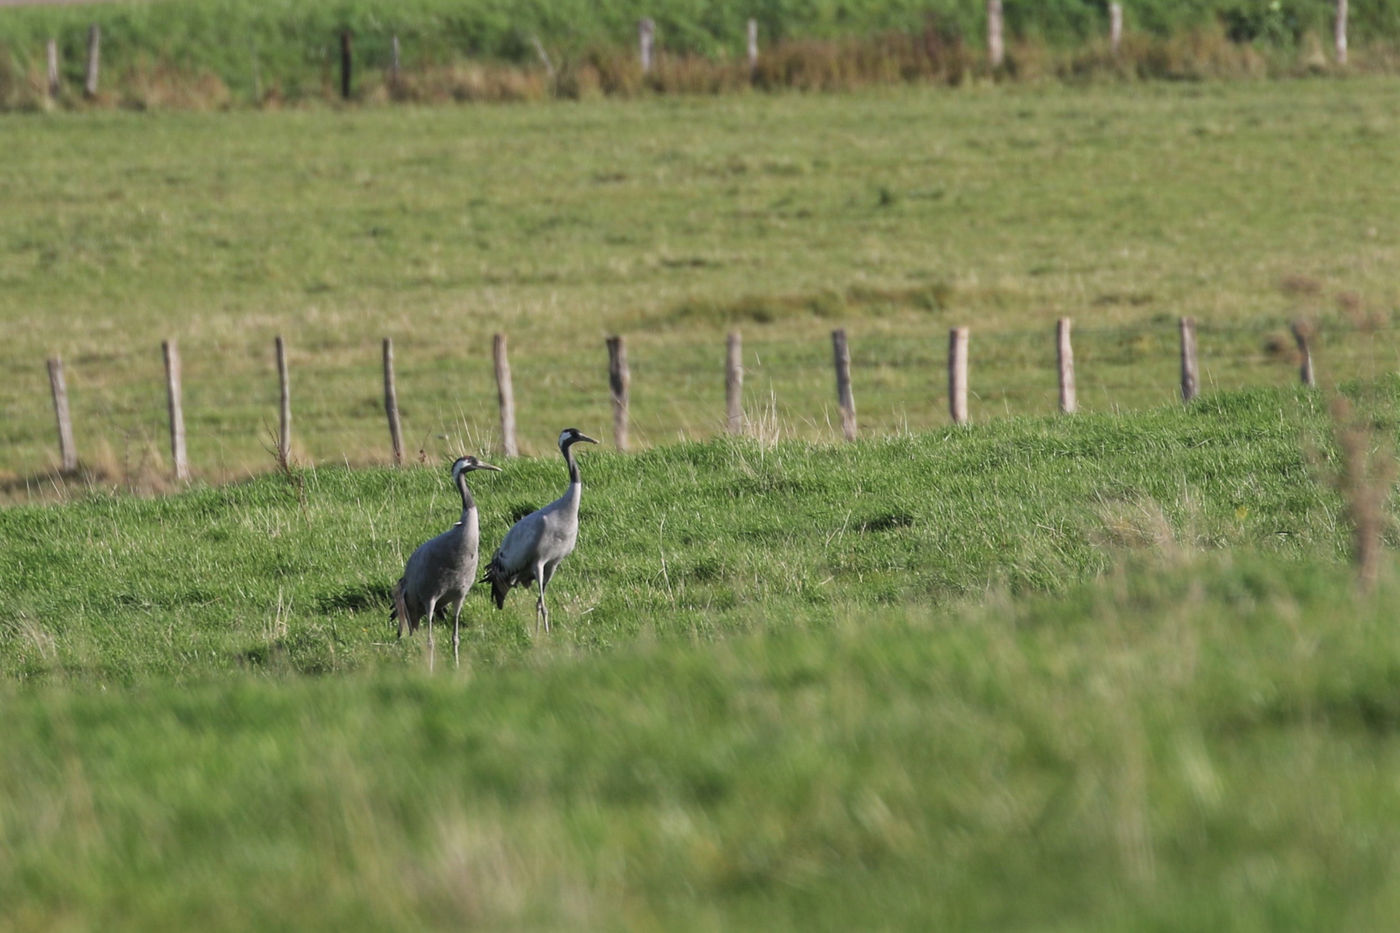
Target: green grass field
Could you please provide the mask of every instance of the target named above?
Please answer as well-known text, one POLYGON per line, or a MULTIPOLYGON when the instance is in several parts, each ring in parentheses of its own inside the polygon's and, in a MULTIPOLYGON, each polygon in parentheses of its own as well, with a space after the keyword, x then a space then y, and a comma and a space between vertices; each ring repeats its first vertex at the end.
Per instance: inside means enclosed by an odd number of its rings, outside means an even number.
MULTIPOLYGON (((1338 471, 1325 412, 1303 391, 1264 390, 1140 413, 1020 420, 842 446, 721 440, 585 458, 584 535, 553 586, 554 634, 531 638, 532 599, 517 594, 499 614, 480 591, 469 598, 463 669, 453 670, 440 640, 436 674, 427 674, 424 639, 392 640, 386 591, 408 549, 456 517, 444 469, 319 469, 150 500, 100 493, 63 505, 0 510, 0 620, 0 894, 11 929, 160 927, 729 929, 738 928, 1383 928, 1396 905, 1393 771, 1400 645, 1392 621, 1394 566, 1371 596, 1358 596, 1344 561, 1347 527, 1330 480, 1338 471)), ((475 484, 488 547, 517 510, 551 495, 563 483, 561 463, 522 459, 475 484)), ((1396 390, 1391 382, 1367 409, 1394 435, 1396 390)))
MULTIPOLYGON (((1365 452, 1393 469, 1399 407, 1395 82, 1363 79, 1235 84, 889 90, 842 96, 737 96, 528 106, 7 116, 0 235, 0 720, 0 930, 101 929, 1388 929, 1396 912, 1400 574, 1387 553, 1374 590, 1356 584, 1347 462, 1365 452), (555 497, 566 479, 551 441, 566 423, 607 436, 606 334, 629 337, 636 453, 586 450, 581 542, 551 587, 553 633, 534 637, 532 595, 515 593, 501 613, 474 591, 458 670, 442 629, 431 670, 424 637, 394 640, 388 591, 414 546, 458 517, 444 457, 497 444, 489 337, 508 332, 525 456, 474 482, 488 552, 516 516, 555 497), (161 338, 181 342, 194 484, 165 481, 161 338), (65 358, 85 475, 59 481, 43 358, 65 358), (394 337, 407 439, 427 464, 388 468, 378 368, 381 337, 394 337), (942 365, 947 328, 972 326, 973 424, 947 426, 942 365), (836 325, 851 333, 862 439, 839 443, 828 336, 836 325), (273 470, 274 334, 291 345, 296 463, 273 470), (722 437, 724 334, 744 332, 749 437, 722 437), (1074 317, 1082 414, 1054 415, 1053 319, 1074 317), (1200 320, 1204 397, 1177 402, 1176 319, 1200 320), (1288 322, 1316 321, 1321 389, 1299 389, 1288 322)), ((1393 507, 1371 507, 1386 545, 1396 543, 1393 507)))
POLYGON ((544 452, 563 423, 601 432, 609 417, 603 336, 626 334, 633 368, 633 438, 642 445, 709 436, 723 425, 722 343, 729 327, 743 329, 749 414, 780 435, 822 440, 836 435, 828 330, 842 324, 851 334, 860 422, 874 434, 946 425, 943 365, 948 327, 972 325, 973 419, 1053 411, 1053 318, 1075 318, 1081 404, 1092 412, 1164 404, 1176 394, 1176 318, 1198 317, 1206 390, 1285 384, 1296 378, 1287 323, 1300 314, 1320 320, 1324 379, 1371 378, 1392 368, 1398 202, 1393 81, 1361 79, 1218 85, 886 90, 854 96, 760 96, 496 107, 208 114, 56 114, 7 117, 7 217, 0 230, 3 434, 0 467, 18 499, 34 496, 57 455, 43 358, 61 353, 68 364, 79 456, 113 480, 165 470, 165 408, 159 341, 177 337, 183 349, 191 460, 197 473, 216 479, 268 468, 268 429, 277 422, 272 336, 284 333, 291 347, 296 450, 304 463, 384 461, 388 448, 380 400, 379 339, 393 336, 410 448, 492 447, 497 433, 489 335, 509 333, 524 449, 544 452))

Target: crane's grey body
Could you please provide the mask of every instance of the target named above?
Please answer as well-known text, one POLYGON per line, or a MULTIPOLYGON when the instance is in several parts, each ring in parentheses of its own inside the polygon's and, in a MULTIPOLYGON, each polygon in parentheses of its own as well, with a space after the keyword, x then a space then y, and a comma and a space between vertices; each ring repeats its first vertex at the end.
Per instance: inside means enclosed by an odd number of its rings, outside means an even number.
POLYGON ((523 517, 508 531, 487 568, 483 582, 490 582, 497 609, 501 609, 511 588, 537 582, 536 628, 550 631, 545 596, 546 588, 562 560, 571 553, 577 543, 582 482, 571 447, 577 442, 598 443, 572 427, 560 432, 559 446, 569 468, 570 482, 565 494, 550 504, 523 517))
POLYGON ((498 468, 471 457, 462 457, 453 464, 452 477, 462 499, 462 517, 451 529, 421 544, 407 561, 403 575, 394 588, 395 608, 390 617, 398 619, 398 637, 416 630, 420 619, 427 618, 430 665, 434 646, 432 626, 434 616, 452 605, 454 661, 458 659, 460 640, 460 616, 463 602, 475 579, 479 552, 479 521, 477 507, 465 477, 468 472, 479 469, 494 470, 498 468))

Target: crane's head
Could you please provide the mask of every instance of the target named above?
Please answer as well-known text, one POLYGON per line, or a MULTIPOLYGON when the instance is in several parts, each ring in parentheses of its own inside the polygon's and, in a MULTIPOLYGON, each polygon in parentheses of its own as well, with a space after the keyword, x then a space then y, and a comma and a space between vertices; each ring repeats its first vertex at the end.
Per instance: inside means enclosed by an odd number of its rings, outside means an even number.
POLYGON ((576 428, 571 427, 565 429, 559 434, 558 445, 561 450, 567 452, 569 447, 578 442, 584 442, 598 444, 597 440, 582 433, 576 428))
POLYGON ((452 466, 452 481, 456 481, 459 475, 465 472, 476 470, 500 471, 500 468, 480 460, 474 456, 469 455, 457 459, 452 466))

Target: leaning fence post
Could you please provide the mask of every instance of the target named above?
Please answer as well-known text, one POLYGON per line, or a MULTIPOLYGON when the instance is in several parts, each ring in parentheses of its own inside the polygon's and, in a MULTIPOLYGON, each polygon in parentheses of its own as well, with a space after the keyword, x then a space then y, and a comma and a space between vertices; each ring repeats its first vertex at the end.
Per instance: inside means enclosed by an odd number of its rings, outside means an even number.
POLYGON ((493 340, 493 352, 501 425, 503 454, 507 457, 514 457, 518 455, 512 380, 507 351, 507 339, 504 333, 496 333, 493 340))
POLYGON ((1000 68, 1004 62, 1003 19, 1003 0, 987 0, 986 6, 988 30, 987 34, 988 54, 990 63, 993 68, 1000 68))
POLYGON ((968 420, 968 351, 969 327, 958 327, 950 330, 949 337, 948 367, 950 416, 954 424, 966 424, 968 420))
POLYGON ((1309 338, 1312 332, 1311 326, 1305 321, 1299 320, 1292 323, 1291 329, 1301 355, 1300 378, 1302 385, 1312 388, 1316 386, 1312 357, 1309 344, 1309 338))
POLYGON ((76 471, 78 466, 67 392, 62 361, 60 357, 54 357, 47 361, 52 394, 59 435, 61 467, 62 472, 69 473, 76 471))
POLYGON ((167 381, 168 409, 172 457, 176 479, 181 481, 188 480, 189 476, 186 447, 186 435, 182 407, 181 364, 176 340, 171 339, 161 342, 167 381))
POLYGON ((726 389, 727 429, 730 434, 737 435, 743 433, 742 386, 743 377, 742 360, 742 344, 740 331, 729 332, 727 340, 726 369, 726 389))
POLYGON ((1059 379, 1059 400, 1061 412, 1068 414, 1077 412, 1077 402, 1075 382, 1073 353, 1071 341, 1071 320, 1065 316, 1057 321, 1057 360, 1059 379))
POLYGON ((98 85, 100 54, 100 27, 95 23, 90 26, 88 38, 88 51, 84 89, 86 97, 90 99, 97 97, 98 85))
POLYGON ((638 34, 640 63, 643 74, 649 73, 652 67, 655 26, 654 21, 650 18, 642 18, 638 24, 638 34))
POLYGON ((57 100, 61 90, 57 44, 55 39, 49 38, 46 45, 47 73, 47 92, 50 100, 57 100))
POLYGON ((628 449, 628 417, 630 380, 624 340, 621 336, 611 336, 606 340, 609 356, 609 377, 614 418, 614 432, 616 447, 623 452, 628 449))
POLYGON ((846 332, 842 329, 832 330, 832 337, 838 401, 842 421, 843 435, 847 441, 855 441, 857 434, 857 426, 850 372, 850 356, 846 332))
POLYGON ((290 449, 291 415, 288 368, 283 338, 279 334, 275 339, 276 360, 279 380, 280 396, 280 417, 278 449, 278 467, 286 469, 290 462, 290 449))
POLYGON ((1180 322, 1181 392, 1184 402, 1190 402, 1199 394, 1199 378, 1195 323, 1193 317, 1181 317, 1180 322))
POLYGON ((391 439, 394 465, 402 464, 403 447, 400 418, 398 409, 394 365, 393 343, 392 338, 384 338, 382 352, 385 401, 385 407, 391 439))

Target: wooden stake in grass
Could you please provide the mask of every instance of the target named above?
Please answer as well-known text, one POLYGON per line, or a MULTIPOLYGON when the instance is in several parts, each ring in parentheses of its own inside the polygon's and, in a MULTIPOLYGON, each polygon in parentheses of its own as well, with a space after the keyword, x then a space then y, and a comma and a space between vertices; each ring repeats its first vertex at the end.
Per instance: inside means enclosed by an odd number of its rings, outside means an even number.
POLYGON ((988 55, 991 66, 995 69, 1002 67, 1004 60, 1003 20, 1003 0, 987 0, 986 6, 988 31, 987 35, 988 55))
POLYGON ((275 347, 280 393, 280 418, 277 466, 284 470, 290 465, 291 428, 291 413, 288 369, 283 338, 279 334, 275 339, 275 347))
POLYGON ((493 354, 498 392, 503 451, 506 458, 518 456, 512 380, 507 351, 507 339, 505 334, 496 333, 493 340, 493 354))
POLYGON ((742 386, 743 379, 742 358, 742 343, 740 331, 729 332, 727 340, 726 369, 726 387, 727 431, 734 436, 743 433, 742 386))
POLYGON ((655 27, 654 21, 650 18, 642 18, 638 24, 638 31, 640 63, 643 74, 649 74, 652 68, 655 27))
POLYGON ((57 44, 55 39, 49 38, 46 45, 47 71, 47 90, 48 98, 52 101, 58 99, 61 89, 59 70, 59 62, 57 44))
POLYGON ((47 363, 59 436, 61 471, 65 473, 75 472, 78 466, 64 372, 61 358, 53 357, 47 363))
POLYGON ((756 19, 750 18, 747 22, 747 61, 751 77, 756 70, 758 62, 758 24, 756 19))
POLYGON ((394 465, 401 465, 403 456, 403 445, 400 419, 397 401, 394 367, 393 342, 391 338, 383 338, 383 371, 386 415, 388 420, 394 465))
POLYGON ((1077 405, 1073 353, 1071 341, 1071 322, 1068 317, 1058 319, 1057 326, 1057 361, 1059 380, 1059 394, 1060 412, 1067 414, 1071 414, 1077 411, 1077 405))
POLYGON ((1347 36, 1348 0, 1336 0, 1334 27, 1334 41, 1337 64, 1345 66, 1348 61, 1348 40, 1347 36))
POLYGON ((88 51, 84 90, 86 97, 91 100, 97 96, 100 58, 100 27, 96 24, 92 24, 89 29, 88 40, 88 51))
POLYGON ((391 42, 391 64, 389 80, 391 90, 397 92, 399 88, 400 80, 400 44, 398 34, 393 34, 391 42))
POLYGON ((1110 31, 1110 46, 1112 55, 1117 57, 1120 51, 1123 26, 1123 8, 1121 2, 1110 2, 1109 7, 1110 31))
POLYGON ((340 37, 341 89, 341 95, 344 100, 349 100, 351 96, 352 72, 352 33, 348 30, 341 30, 340 37))
POLYGON ((628 450, 628 419, 630 380, 624 340, 621 336, 611 336, 606 340, 609 356, 609 378, 614 418, 614 428, 615 444, 620 451, 628 450))
POLYGON ((1179 324, 1180 334, 1181 393, 1184 402, 1191 402, 1199 394, 1199 380, 1195 322, 1193 317, 1182 317, 1179 324))
POLYGON ((845 329, 835 329, 832 334, 838 403, 841 414, 843 434, 847 441, 855 441, 857 434, 857 426, 850 371, 850 354, 845 329))
POLYGON ((1311 333, 1311 326, 1305 321, 1299 320, 1292 323, 1291 329, 1299 350, 1301 358, 1300 369, 1300 379, 1303 385, 1311 388, 1316 386, 1312 356, 1310 351, 1309 340, 1311 333))
POLYGON ((949 401, 950 415, 954 424, 962 425, 968 423, 968 352, 969 328, 964 327, 950 329, 949 338, 948 369, 949 377, 949 401))
POLYGON ((167 380, 168 408, 172 458, 176 479, 182 481, 189 480, 189 472, 186 449, 186 436, 182 409, 181 364, 176 341, 172 339, 161 342, 167 380))

